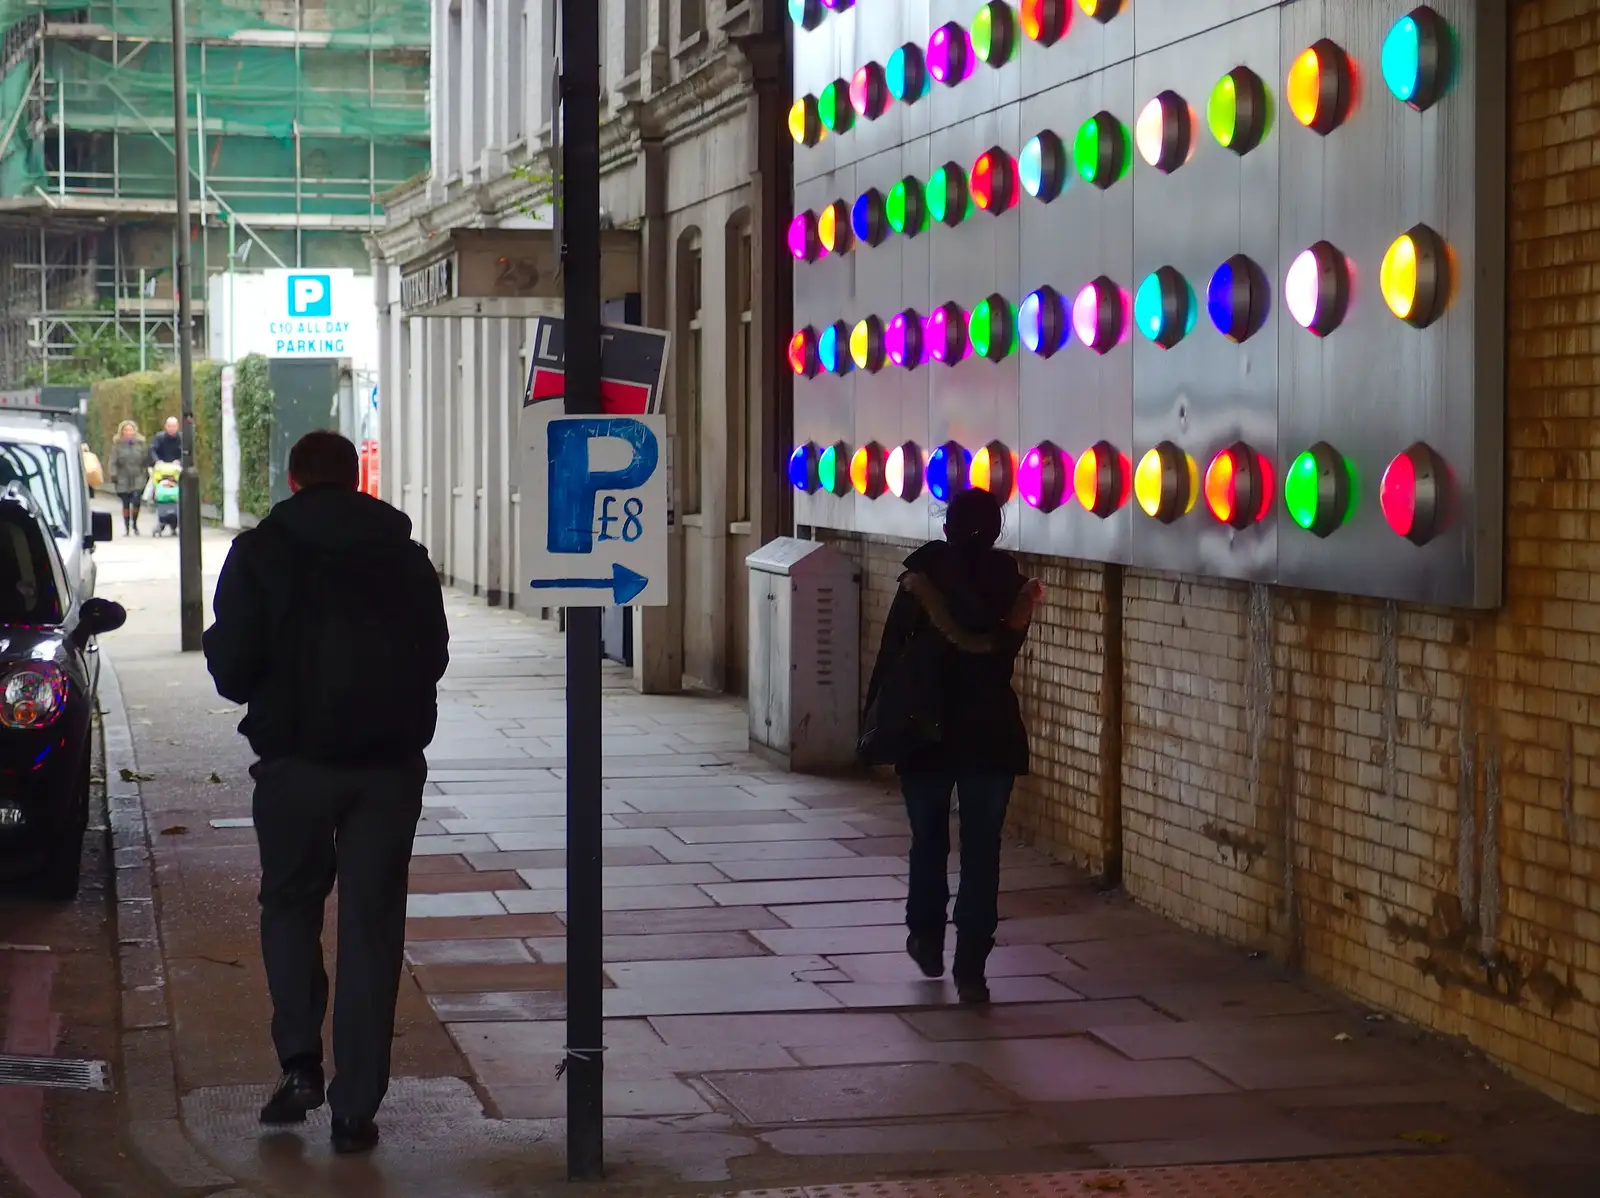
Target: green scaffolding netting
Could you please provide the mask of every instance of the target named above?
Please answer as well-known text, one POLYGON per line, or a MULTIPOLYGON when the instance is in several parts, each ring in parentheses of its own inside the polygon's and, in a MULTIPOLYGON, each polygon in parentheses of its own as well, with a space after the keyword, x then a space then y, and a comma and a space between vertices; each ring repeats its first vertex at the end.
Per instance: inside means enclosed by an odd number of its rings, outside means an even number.
POLYGON ((37 147, 24 136, 20 120, 14 125, 33 73, 33 64, 25 60, 13 67, 0 81, 0 140, 5 139, 8 130, 12 131, 11 139, 0 152, 0 196, 15 194, 31 186, 33 180, 42 173, 43 163, 37 147))
MULTIPOLYGON (((423 0, 306 0, 297 6, 294 0, 254 0, 248 3, 229 3, 225 0, 194 0, 186 6, 185 29, 191 38, 230 38, 243 33, 282 33, 298 31, 306 35, 329 34, 337 38, 357 38, 363 46, 369 42, 426 49, 429 44, 430 4, 423 0)), ((77 0, 0 0, 0 29, 30 16, 42 15, 51 20, 71 20, 110 29, 130 39, 168 37, 171 31, 170 0, 118 0, 88 4, 77 0)))
MULTIPOLYGON (((248 8, 214 0, 197 0, 186 9, 191 42, 186 56, 193 168, 224 203, 239 212, 290 211, 335 215, 371 212, 373 196, 428 170, 428 63, 430 6, 427 0, 365 0, 324 6, 280 0, 258 0, 248 8)), ((158 198, 172 195, 173 49, 170 41, 141 40, 171 33, 168 0, 89 5, 43 0, 0 0, 0 31, 31 15, 111 29, 117 41, 51 37, 42 44, 43 134, 31 142, 27 116, 0 160, 0 197, 62 186, 71 194, 158 198), (63 124, 69 135, 63 148, 54 131, 63 124)), ((0 82, 0 137, 27 91, 36 60, 26 55, 0 82)))

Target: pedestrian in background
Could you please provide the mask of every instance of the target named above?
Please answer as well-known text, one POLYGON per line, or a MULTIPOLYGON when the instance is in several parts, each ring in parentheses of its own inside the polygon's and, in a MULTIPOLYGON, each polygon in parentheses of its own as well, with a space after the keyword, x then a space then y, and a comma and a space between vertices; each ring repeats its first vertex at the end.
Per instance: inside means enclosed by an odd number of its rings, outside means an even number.
POLYGON ((395 1013, 403 956, 409 866, 427 772, 424 752, 436 732, 438 683, 448 665, 448 631, 440 582, 425 549, 411 540, 411 521, 403 513, 358 491, 359 459, 354 444, 333 432, 313 432, 294 445, 288 463, 290 495, 257 528, 237 536, 217 583, 213 624, 203 638, 207 662, 220 694, 249 708, 240 728, 256 754, 253 814, 261 861, 261 945, 273 1008, 272 1033, 283 1076, 259 1118, 272 1127, 298 1123, 326 1100, 332 1110, 332 1144, 337 1153, 367 1152, 379 1142, 375 1116, 388 1089, 395 1013), (321 1031, 329 999, 321 939, 326 900, 338 882, 338 948, 333 1025, 334 1081, 324 1088, 321 1031))
POLYGON ((112 489, 121 500, 125 534, 139 535, 139 517, 144 491, 150 475, 150 451, 135 422, 128 420, 121 424, 110 457, 110 480, 112 489))
POLYGON ((165 422, 164 430, 154 437, 150 443, 150 464, 180 462, 182 457, 182 440, 180 430, 180 420, 176 417, 169 417, 165 422))
POLYGON ((1001 844, 1007 806, 1016 777, 1029 773, 1029 739, 1012 682, 1015 661, 1045 590, 1039 581, 1026 579, 1011 555, 993 548, 1002 530, 1002 505, 988 490, 967 490, 950 501, 944 526, 945 540, 927 543, 910 555, 886 621, 881 646, 868 689, 861 753, 871 764, 894 764, 901 781, 911 830, 907 952, 926 977, 943 976, 952 791, 959 796, 960 882, 954 916, 958 940, 951 972, 962 1002, 987 1003, 986 965, 997 929, 1001 844))

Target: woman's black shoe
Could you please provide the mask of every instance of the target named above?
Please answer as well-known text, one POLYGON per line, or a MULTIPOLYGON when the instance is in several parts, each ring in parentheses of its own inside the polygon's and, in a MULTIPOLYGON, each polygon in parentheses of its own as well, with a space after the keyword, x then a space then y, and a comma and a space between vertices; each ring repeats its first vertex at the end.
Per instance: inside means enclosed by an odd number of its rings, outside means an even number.
POLYGON ((332 1122, 331 1140, 333 1151, 340 1155, 350 1155, 370 1152, 378 1145, 380 1137, 377 1125, 370 1119, 345 1119, 336 1117, 332 1122))
POLYGON ((975 979, 956 979, 956 987, 959 1001, 963 1004, 970 1005, 987 1005, 990 1001, 990 992, 985 978, 979 977, 975 979))
POLYGON ((952 972, 960 1001, 965 1004, 980 1005, 990 1002, 990 995, 985 976, 986 961, 993 946, 993 939, 981 940, 958 936, 956 952, 952 972))
POLYGON ((268 1126, 285 1126, 305 1122, 308 1113, 321 1107, 325 1101, 324 1077, 320 1066, 302 1066, 286 1070, 272 1096, 260 1111, 259 1122, 268 1126))
POLYGON ((943 945, 912 933, 907 936, 906 951, 925 977, 935 979, 944 975, 943 945))

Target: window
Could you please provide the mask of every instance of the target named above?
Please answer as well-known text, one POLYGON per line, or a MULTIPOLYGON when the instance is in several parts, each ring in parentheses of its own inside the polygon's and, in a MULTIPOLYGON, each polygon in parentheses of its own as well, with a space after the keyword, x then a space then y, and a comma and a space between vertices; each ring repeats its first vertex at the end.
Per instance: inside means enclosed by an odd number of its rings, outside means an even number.
POLYGON ((0 446, 0 492, 14 482, 21 482, 32 495, 53 535, 64 539, 70 537, 72 520, 67 454, 59 447, 26 442, 2 442, 0 446))
POLYGON ((638 72, 641 66, 643 51, 645 15, 645 0, 624 0, 624 73, 630 76, 638 72))
POLYGON ((682 347, 677 392, 681 491, 685 515, 699 514, 702 506, 702 447, 703 402, 701 362, 702 352, 702 305, 703 289, 701 245, 698 231, 691 230, 683 235, 679 244, 677 281, 679 340, 682 347))
POLYGON ((0 624, 60 624, 62 617, 59 591, 48 545, 39 533, 37 525, 18 509, 10 505, 0 520, 0 624))
POLYGON ((704 32, 706 21, 705 0, 679 0, 679 20, 678 37, 680 41, 686 41, 704 32))
POLYGON ((506 0, 510 16, 507 26, 509 45, 506 49, 506 96, 503 100, 507 125, 504 133, 506 144, 510 145, 522 139, 526 133, 526 76, 525 59, 529 50, 527 1, 514 2, 506 0))
POLYGON ((726 258, 728 272, 727 299, 728 360, 727 365, 727 393, 729 424, 728 519, 732 523, 748 520, 750 515, 751 410, 751 374, 754 328, 753 249, 749 213, 742 210, 728 224, 726 258))

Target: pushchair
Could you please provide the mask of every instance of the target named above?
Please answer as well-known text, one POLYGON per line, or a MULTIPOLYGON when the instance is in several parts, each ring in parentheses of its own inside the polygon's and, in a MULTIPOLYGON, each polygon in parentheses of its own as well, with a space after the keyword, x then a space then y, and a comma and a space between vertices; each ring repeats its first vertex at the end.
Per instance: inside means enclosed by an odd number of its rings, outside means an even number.
POLYGON ((151 491, 158 522, 154 535, 161 536, 165 531, 177 536, 179 524, 178 507, 179 503, 181 466, 177 463, 158 463, 152 468, 151 491))

